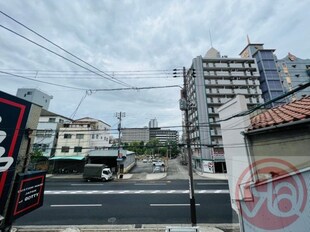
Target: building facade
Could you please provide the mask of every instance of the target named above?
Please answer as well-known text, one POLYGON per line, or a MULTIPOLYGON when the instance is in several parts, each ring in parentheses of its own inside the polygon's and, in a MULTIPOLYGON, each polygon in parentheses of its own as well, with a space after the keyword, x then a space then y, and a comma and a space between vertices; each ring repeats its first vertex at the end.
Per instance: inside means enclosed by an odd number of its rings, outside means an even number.
POLYGON ((57 146, 55 156, 67 157, 71 157, 75 156, 80 157, 85 157, 89 151, 97 149, 102 149, 110 147, 109 141, 110 133, 110 125, 99 120, 91 118, 86 117, 81 119, 76 120, 71 123, 65 124, 59 128, 59 133, 57 142, 57 146))
POLYGON ((48 110, 51 98, 52 100, 53 98, 53 96, 47 94, 38 89, 30 88, 19 88, 17 91, 17 92, 16 96, 23 99, 39 105, 42 106, 43 109, 48 110))
POLYGON ((192 64, 186 75, 189 114, 190 132, 190 140, 193 152, 194 168, 204 171, 208 171, 203 168, 203 161, 210 161, 210 165, 214 168, 209 172, 226 172, 226 170, 221 130, 226 128, 221 129, 219 121, 219 115, 217 109, 223 104, 233 98, 238 94, 244 94, 249 108, 253 107, 263 102, 261 95, 261 91, 259 87, 259 76, 255 58, 229 58, 226 56, 221 57, 219 52, 216 49, 212 48, 206 53, 205 57, 199 56, 193 59, 192 64))
MULTIPOLYGON (((285 92, 288 92, 292 90, 302 84, 304 84, 310 81, 310 59, 302 59, 297 57, 290 53, 288 53, 288 55, 282 59, 278 59, 277 62, 278 71, 284 88, 285 92)), ((296 93, 288 97, 288 101, 291 101, 302 98, 302 97, 310 94, 310 89, 309 87, 296 93)))
MULTIPOLYGON (((244 48, 240 54, 242 58, 255 58, 259 72, 259 76, 260 88, 262 91, 262 97, 265 103, 279 96, 284 94, 284 88, 283 88, 276 64, 277 57, 274 54, 275 49, 265 49, 261 43, 251 43, 248 39, 248 45, 244 48)), ((271 107, 276 106, 281 104, 286 103, 285 98, 280 100, 272 103, 268 106, 271 107)))
POLYGON ((38 126, 34 134, 34 138, 33 149, 36 150, 36 149, 42 152, 44 157, 53 157, 55 153, 57 142, 57 140, 59 129, 65 123, 67 124, 72 122, 72 119, 50 112, 46 110, 42 109, 39 120, 38 126))
POLYGON ((179 138, 178 131, 172 130, 163 130, 160 128, 150 128, 149 132, 150 140, 154 139, 158 139, 159 141, 159 143, 164 144, 170 141, 176 142, 177 143, 179 142, 179 138))
POLYGON ((139 142, 143 141, 145 143, 149 141, 149 128, 126 128, 122 129, 122 136, 121 141, 124 143, 139 142))

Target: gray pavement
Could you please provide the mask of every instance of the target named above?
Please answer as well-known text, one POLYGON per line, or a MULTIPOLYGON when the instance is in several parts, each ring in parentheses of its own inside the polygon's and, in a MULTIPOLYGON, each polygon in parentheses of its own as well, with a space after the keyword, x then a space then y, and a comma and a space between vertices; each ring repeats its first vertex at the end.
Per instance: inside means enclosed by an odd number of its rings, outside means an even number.
POLYGON ((100 225, 78 226, 29 226, 15 227, 10 231, 19 232, 96 232, 136 232, 134 231, 141 232, 165 232, 167 228, 174 228, 173 232, 191 232, 193 228, 197 228, 199 232, 235 232, 240 231, 238 224, 199 224, 195 227, 193 227, 190 225, 157 225, 148 224, 146 225, 100 225))
MULTIPOLYGON (((92 232, 96 231, 101 232, 122 232, 135 232, 133 231, 142 232, 157 232, 166 231, 167 228, 175 228, 175 232, 181 231, 183 232, 190 231, 191 225, 165 225, 159 224, 153 225, 149 224, 135 225, 105 225, 65 226, 17 226, 13 227, 11 231, 18 232, 92 232), (188 230, 184 229, 188 228, 188 230)), ((187 179, 187 168, 177 164, 175 159, 168 165, 167 172, 157 173, 149 173, 145 172, 141 173, 132 173, 124 174, 123 177, 124 180, 150 180, 173 179, 187 179)), ((197 227, 199 232, 235 232, 240 231, 239 224, 198 224, 197 227)), ((209 174, 198 172, 194 172, 194 179, 219 179, 223 180, 227 179, 225 174, 209 174)), ((82 175, 77 174, 65 175, 52 175, 48 174, 47 177, 49 179, 82 179, 82 175)))

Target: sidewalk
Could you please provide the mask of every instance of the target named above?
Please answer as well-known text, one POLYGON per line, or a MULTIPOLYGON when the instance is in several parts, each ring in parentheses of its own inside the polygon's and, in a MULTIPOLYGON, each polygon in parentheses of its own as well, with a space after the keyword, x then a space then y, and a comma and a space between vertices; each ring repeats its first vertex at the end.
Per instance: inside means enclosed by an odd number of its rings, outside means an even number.
POLYGON ((165 232, 167 228, 174 228, 173 232, 192 232, 194 228, 198 228, 200 232, 236 232, 240 231, 238 224, 198 224, 197 227, 191 227, 191 225, 182 225, 174 224, 176 225, 148 224, 142 225, 94 225, 72 226, 16 226, 12 228, 11 232, 137 232, 165 232))
POLYGON ((225 180, 227 180, 228 179, 227 174, 228 173, 205 173, 195 170, 195 173, 200 176, 203 177, 210 179, 225 180))

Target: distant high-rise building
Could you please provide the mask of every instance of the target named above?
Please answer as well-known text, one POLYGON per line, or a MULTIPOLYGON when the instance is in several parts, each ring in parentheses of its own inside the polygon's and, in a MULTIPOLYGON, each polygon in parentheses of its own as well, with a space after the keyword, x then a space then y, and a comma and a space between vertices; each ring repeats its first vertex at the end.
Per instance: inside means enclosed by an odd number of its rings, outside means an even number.
MULTIPOLYGON (((257 65, 259 72, 259 77, 260 87, 262 91, 262 96, 265 102, 267 102, 279 96, 284 94, 284 88, 283 88, 276 64, 276 57, 274 54, 275 49, 264 49, 263 44, 259 43, 250 43, 248 38, 248 45, 244 48, 240 54, 242 58, 256 58, 257 65)), ((277 105, 286 103, 285 98, 278 101, 271 103, 269 107, 277 106, 277 105)))
POLYGON ((158 128, 158 123, 156 117, 155 119, 151 119, 149 122, 149 128, 158 128))
POLYGON ((16 96, 23 99, 36 104, 42 106, 43 109, 48 110, 51 98, 52 100, 53 98, 53 96, 47 94, 38 89, 32 88, 19 88, 17 91, 17 92, 16 96))
POLYGON ((178 143, 179 142, 179 138, 178 131, 172 130, 164 130, 160 128, 152 128, 149 130, 149 134, 150 140, 154 139, 158 139, 159 143, 163 144, 167 143, 172 142, 178 143))
POLYGON ((223 104, 232 99, 238 94, 244 95, 249 108, 251 108, 263 102, 261 95, 261 91, 259 88, 259 75, 255 59, 251 58, 230 58, 226 56, 221 57, 219 52, 215 49, 211 48, 204 57, 200 56, 194 58, 191 66, 186 75, 189 110, 190 140, 193 152, 194 165, 197 169, 204 170, 203 161, 213 162, 215 172, 225 172, 226 170, 223 145, 221 133, 221 128, 219 122, 219 115, 217 109, 223 104))
POLYGON ((146 142, 145 143, 149 141, 149 128, 145 127, 147 128, 123 128, 122 131, 122 137, 121 141, 124 143, 139 142, 144 141, 142 142, 146 142))
MULTIPOLYGON (((302 84, 304 84, 310 81, 310 59, 302 59, 297 57, 290 53, 288 53, 288 55, 282 59, 278 59, 277 62, 278 71, 280 75, 285 91, 286 92, 290 91, 302 84)), ((299 99, 302 97, 310 94, 310 89, 309 87, 296 93, 290 96, 288 96, 289 101, 299 99)))

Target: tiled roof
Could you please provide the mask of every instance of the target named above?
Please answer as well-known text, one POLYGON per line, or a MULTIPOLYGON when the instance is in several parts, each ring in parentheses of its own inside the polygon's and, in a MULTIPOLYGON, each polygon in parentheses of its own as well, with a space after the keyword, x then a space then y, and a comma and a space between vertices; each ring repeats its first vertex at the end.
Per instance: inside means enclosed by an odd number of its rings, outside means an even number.
POLYGON ((255 116, 251 119, 251 125, 248 129, 249 131, 252 130, 269 127, 281 124, 289 123, 291 122, 305 119, 310 118, 310 96, 307 96, 299 100, 296 100, 290 103, 279 106, 276 107, 268 110, 255 116))

